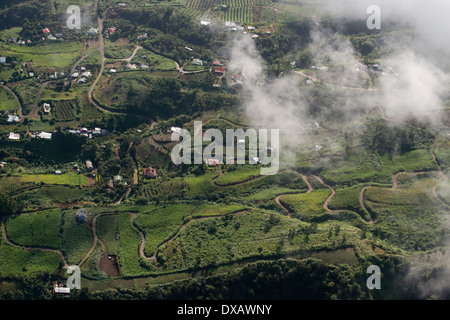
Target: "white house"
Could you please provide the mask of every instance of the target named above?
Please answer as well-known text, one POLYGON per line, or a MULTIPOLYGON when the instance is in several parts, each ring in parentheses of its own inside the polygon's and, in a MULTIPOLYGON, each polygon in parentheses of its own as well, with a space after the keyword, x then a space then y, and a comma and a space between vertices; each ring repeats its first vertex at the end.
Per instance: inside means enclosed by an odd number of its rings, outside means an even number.
POLYGON ((52 137, 52 133, 42 132, 41 132, 36 136, 42 139, 45 139, 50 140, 52 137))
POLYGON ((7 122, 10 123, 15 122, 19 122, 20 120, 19 116, 15 115, 9 115, 8 118, 7 122))
POLYGON ((70 288, 68 287, 64 287, 56 285, 55 284, 54 291, 55 293, 68 294, 70 294, 70 288))
POLYGON ((9 140, 20 140, 20 134, 15 134, 17 133, 10 132, 9 136, 9 140))
POLYGON ((43 105, 43 109, 44 113, 49 113, 51 109, 51 105, 47 103, 44 103, 43 105))

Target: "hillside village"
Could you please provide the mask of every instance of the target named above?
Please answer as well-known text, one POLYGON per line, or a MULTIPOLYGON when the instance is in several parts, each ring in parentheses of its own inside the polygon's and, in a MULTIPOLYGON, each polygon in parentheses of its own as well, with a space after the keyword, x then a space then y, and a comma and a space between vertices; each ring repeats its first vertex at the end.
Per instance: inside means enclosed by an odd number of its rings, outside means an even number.
MULTIPOLYGON (((365 17, 354 20, 322 12, 316 1, 226 0, 77 1, 83 16, 80 30, 67 27, 67 2, 59 0, 5 2, 0 9, 0 255, 0 291, 0 299, 218 299, 326 299, 368 300, 418 298, 430 277, 446 284, 437 271, 448 258, 450 188, 448 180, 450 160, 449 100, 444 62, 432 68, 440 53, 422 65, 424 59, 386 59, 414 33, 410 25, 388 24, 381 30, 367 30, 365 17), (172 156, 186 129, 192 138, 189 159, 199 151, 201 161, 175 163, 172 156), (371 290, 366 284, 370 264, 383 270, 382 285, 392 291, 371 290), (68 268, 77 266, 81 273, 81 290, 67 287, 68 268), (415 265, 417 284, 397 285, 403 270, 415 265), (278 154, 279 169, 267 175, 261 173, 272 165, 265 161, 278 154), (263 129, 280 129, 263 146, 263 129), (210 128, 220 130, 224 139, 208 136, 210 128), (220 153, 218 148, 232 146, 234 155, 220 153), (227 130, 245 133, 225 140, 227 130), (415 67, 415 74, 403 67, 407 61, 415 67), (239 153, 245 155, 246 164, 237 163, 239 153)), ((420 297, 448 299, 448 292, 430 291, 420 297)))

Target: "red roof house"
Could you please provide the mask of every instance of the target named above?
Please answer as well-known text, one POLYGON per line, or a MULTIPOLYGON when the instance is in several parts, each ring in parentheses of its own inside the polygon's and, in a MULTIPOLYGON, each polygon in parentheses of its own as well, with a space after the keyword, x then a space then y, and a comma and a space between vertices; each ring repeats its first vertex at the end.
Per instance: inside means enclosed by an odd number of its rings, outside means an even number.
POLYGON ((225 69, 222 67, 215 67, 215 70, 214 68, 215 73, 219 74, 223 74, 221 75, 225 74, 225 69))
POLYGON ((143 172, 145 177, 148 178, 155 178, 157 177, 157 173, 155 169, 151 167, 147 167, 146 169, 145 167, 143 172))

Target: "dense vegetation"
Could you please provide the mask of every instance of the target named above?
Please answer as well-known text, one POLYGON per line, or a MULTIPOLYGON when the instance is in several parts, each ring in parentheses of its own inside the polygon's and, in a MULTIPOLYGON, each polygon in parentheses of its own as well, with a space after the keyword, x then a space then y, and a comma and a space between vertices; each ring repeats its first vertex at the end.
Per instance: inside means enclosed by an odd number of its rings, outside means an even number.
MULTIPOLYGON (((365 21, 326 16, 314 20, 314 5, 308 1, 233 0, 131 1, 122 7, 112 0, 99 0, 96 13, 92 1, 78 1, 89 22, 79 31, 64 28, 65 1, 5 1, 0 4, 0 56, 7 58, 0 66, 0 299, 374 299, 449 298, 447 270, 442 263, 448 261, 449 151, 448 112, 443 112, 439 127, 407 117, 401 120, 385 117, 382 106, 370 105, 380 76, 374 67, 388 51, 387 42, 393 30, 401 32, 407 27, 387 23, 384 31, 367 31, 365 21), (285 147, 278 174, 261 176, 261 164, 236 165, 228 162, 174 165, 170 154, 177 142, 170 138, 180 127, 196 134, 194 121, 202 121, 204 130, 244 129, 272 124, 255 122, 247 107, 255 98, 253 88, 271 89, 290 78, 289 97, 273 92, 274 103, 292 102, 292 118, 299 117, 297 130, 280 135, 285 147), (242 30, 251 35, 262 60, 263 76, 249 86, 245 75, 231 69, 230 40, 242 30), (81 265, 83 288, 63 297, 52 293, 53 283, 66 281, 64 265, 81 265), (338 51, 343 42, 350 47, 359 72, 347 77, 343 61, 334 61, 326 51, 329 46, 338 51), (366 267, 374 264, 382 268, 382 290, 368 290, 366 267), (236 30, 222 26, 225 21, 236 22, 236 30), (217 59, 225 67, 225 74, 217 73, 217 59), (96 33, 97 19, 103 20, 103 29, 96 33), (51 39, 43 29, 49 28, 58 39, 51 39), (77 215, 79 209, 86 209, 85 221, 77 215), (20 140, 9 139, 10 132, 20 134, 20 140), (38 133, 52 133, 51 139, 40 138, 38 133), (44 112, 43 103, 51 104, 51 112, 44 112), (324 30, 323 39, 317 39, 317 29, 324 30), (17 114, 19 123, 6 121, 17 114), (22 45, 16 40, 31 40, 22 45), (303 92, 298 100, 295 91, 303 92), (98 41, 103 38, 104 50, 98 41)), ((246 142, 240 146, 248 157, 250 147, 246 142)), ((204 140, 201 152, 209 144, 204 140)))

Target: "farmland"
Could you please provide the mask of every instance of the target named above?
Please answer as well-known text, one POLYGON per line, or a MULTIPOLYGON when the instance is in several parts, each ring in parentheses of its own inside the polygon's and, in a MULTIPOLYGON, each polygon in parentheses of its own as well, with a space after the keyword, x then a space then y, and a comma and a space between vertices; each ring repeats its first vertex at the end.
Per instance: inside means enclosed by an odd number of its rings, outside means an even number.
POLYGON ((53 115, 54 113, 56 119, 58 120, 65 121, 74 119, 75 116, 74 112, 76 109, 76 100, 59 100, 52 103, 50 103, 54 106, 53 109, 53 115))
POLYGON ((11 93, 2 87, 0 87, 0 100, 1 102, 0 107, 0 111, 14 111, 18 109, 18 106, 16 101, 11 93))
POLYGON ((59 237, 60 215, 59 209, 35 213, 31 213, 13 217, 8 220, 6 225, 7 227, 7 233, 10 240, 15 243, 26 246, 32 246, 53 248, 56 249, 60 247, 61 241, 59 237))
POLYGON ((28 182, 40 183, 41 182, 45 184, 55 184, 78 185, 87 185, 87 179, 85 176, 76 174, 72 172, 68 172, 60 175, 50 174, 25 174, 20 177, 21 182, 27 183, 28 182))
POLYGON ((253 22, 253 7, 231 7, 225 12, 224 13, 222 17, 222 21, 228 21, 237 22, 243 24, 252 24, 253 22))
MULTIPOLYGON (((122 3, 110 0, 78 1, 83 13, 82 29, 69 29, 62 20, 70 1, 6 0, 0 6, 0 258, 0 299, 108 300, 113 299, 166 300, 172 299, 207 300, 228 298, 261 300, 286 299, 368 300, 395 299, 450 299, 450 282, 442 271, 448 261, 450 189, 448 179, 450 164, 449 64, 445 51, 436 51, 420 29, 401 20, 386 24, 381 30, 367 31, 364 18, 344 17, 341 13, 326 12, 316 0, 139 0, 122 3), (279 135, 271 135, 267 146, 237 138, 233 156, 245 155, 246 164, 232 163, 215 148, 218 163, 210 163, 211 131, 278 129, 279 135), (192 149, 182 149, 183 163, 174 162, 174 146, 187 139, 185 132, 200 138, 204 159, 191 163, 192 149), (68 296, 52 291, 54 283, 66 283, 66 267, 80 266, 82 290, 72 289, 68 296), (366 283, 368 265, 380 266, 383 290, 370 290, 366 283), (271 156, 279 155, 277 171, 270 175, 262 175, 268 149, 271 156), (20 123, 6 122, 10 114, 20 114, 20 123), (51 112, 44 112, 43 103, 51 104, 51 112), (202 120, 202 131, 193 124, 202 120), (419 48, 413 39, 423 39, 419 48), (39 134, 51 132, 51 139, 39 134)), ((214 137, 216 147, 231 145, 214 137)), ((443 35, 430 24, 437 38, 443 35)), ((265 140, 260 131, 257 142, 265 140)))

